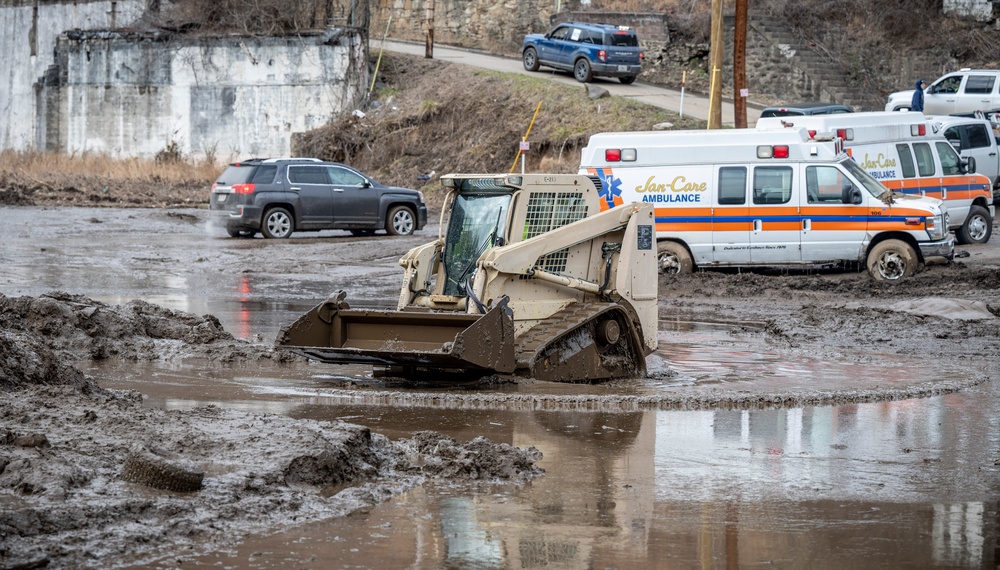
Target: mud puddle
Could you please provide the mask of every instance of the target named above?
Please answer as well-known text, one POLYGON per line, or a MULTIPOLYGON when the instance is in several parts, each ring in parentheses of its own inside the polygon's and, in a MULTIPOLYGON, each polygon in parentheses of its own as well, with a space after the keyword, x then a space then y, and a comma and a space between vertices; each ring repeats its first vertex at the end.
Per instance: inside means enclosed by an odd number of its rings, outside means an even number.
MULTIPOLYGON (((201 557, 183 557, 183 566, 370 568, 652 568, 669 559, 677 567, 758 567, 853 568, 862 552, 867 568, 932 567, 993 567, 999 511, 995 484, 955 471, 956 457, 990 470, 999 436, 974 400, 997 395, 992 391, 975 395, 957 395, 886 403, 772 410, 610 412, 439 410, 432 414, 396 408, 302 404, 290 413, 296 417, 343 419, 368 425, 392 438, 407 437, 415 430, 431 427, 460 441, 474 434, 517 446, 531 443, 543 453, 544 475, 522 488, 427 485, 343 519, 308 524, 275 534, 250 536, 232 549, 201 557)), ((173 559, 151 565, 166 568, 181 562, 173 559)))

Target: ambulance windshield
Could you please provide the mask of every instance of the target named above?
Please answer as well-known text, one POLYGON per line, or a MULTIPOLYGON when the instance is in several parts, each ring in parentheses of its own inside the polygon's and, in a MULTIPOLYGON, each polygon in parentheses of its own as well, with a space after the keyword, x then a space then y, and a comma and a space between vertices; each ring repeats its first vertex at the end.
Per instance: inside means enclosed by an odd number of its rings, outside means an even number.
POLYGON ((845 160, 841 163, 855 179, 857 179, 872 196, 878 198, 886 192, 891 192, 856 163, 854 160, 849 158, 845 160))

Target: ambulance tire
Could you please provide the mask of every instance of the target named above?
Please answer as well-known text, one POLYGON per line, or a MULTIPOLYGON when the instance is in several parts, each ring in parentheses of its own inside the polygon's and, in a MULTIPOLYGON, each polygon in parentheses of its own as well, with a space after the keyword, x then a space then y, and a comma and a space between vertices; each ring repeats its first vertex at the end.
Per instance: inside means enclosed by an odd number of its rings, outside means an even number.
POLYGON ((885 282, 896 282, 911 276, 916 272, 919 262, 917 255, 913 248, 904 241, 893 239, 888 239, 875 245, 869 252, 866 265, 869 272, 876 281, 885 282))
POLYGON ((992 231, 992 225, 993 221, 989 215, 989 211, 982 207, 974 205, 970 209, 969 213, 966 220, 956 233, 959 244, 982 244, 987 242, 990 238, 992 231))
POLYGON ((688 274, 693 272, 693 259, 685 246, 677 242, 671 241, 663 241, 658 243, 658 265, 660 272, 668 274, 688 274))

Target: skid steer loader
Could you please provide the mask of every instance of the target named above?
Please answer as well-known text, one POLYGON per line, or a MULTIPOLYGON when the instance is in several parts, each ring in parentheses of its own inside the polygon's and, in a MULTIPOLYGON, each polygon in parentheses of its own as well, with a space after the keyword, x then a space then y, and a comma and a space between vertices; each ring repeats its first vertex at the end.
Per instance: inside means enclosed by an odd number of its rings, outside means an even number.
POLYGON ((397 310, 351 310, 341 290, 280 331, 275 345, 327 363, 358 363, 374 365, 376 374, 409 377, 444 377, 443 371, 470 375, 511 374, 547 381, 584 382, 646 375, 645 357, 657 347, 657 265, 653 210, 650 204, 637 203, 601 212, 601 200, 592 180, 582 175, 449 175, 440 179, 448 191, 438 240, 410 250, 399 262, 405 270, 397 310))

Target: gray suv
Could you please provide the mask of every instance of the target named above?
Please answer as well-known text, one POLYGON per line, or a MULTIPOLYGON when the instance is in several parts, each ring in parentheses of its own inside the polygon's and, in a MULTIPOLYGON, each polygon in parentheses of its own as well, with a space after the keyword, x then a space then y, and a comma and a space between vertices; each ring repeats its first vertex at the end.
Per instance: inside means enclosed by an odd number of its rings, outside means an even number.
POLYGON ((225 228, 231 237, 252 237, 259 231, 265 238, 287 238, 295 231, 334 229, 348 230, 355 235, 370 235, 383 228, 389 235, 409 235, 426 225, 427 212, 422 193, 416 190, 382 185, 358 171, 343 164, 308 158, 271 158, 250 160, 229 165, 212 187, 209 204, 213 225, 225 228))

